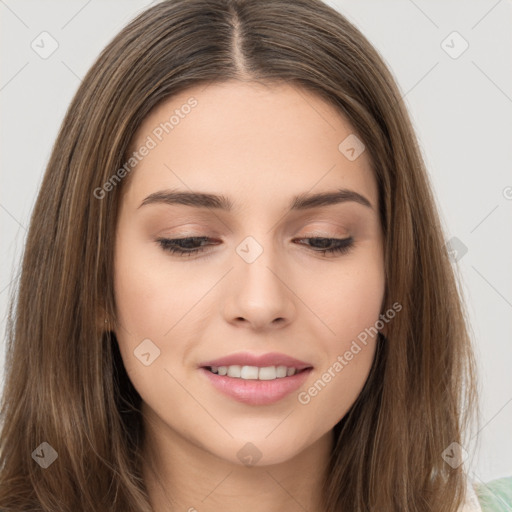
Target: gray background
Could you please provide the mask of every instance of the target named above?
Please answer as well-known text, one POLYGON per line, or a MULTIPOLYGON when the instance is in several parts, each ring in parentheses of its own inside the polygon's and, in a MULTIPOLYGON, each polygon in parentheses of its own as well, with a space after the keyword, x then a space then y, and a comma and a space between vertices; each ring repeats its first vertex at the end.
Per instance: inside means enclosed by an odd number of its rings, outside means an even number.
MULTIPOLYGON (((474 438, 467 464, 474 480, 483 481, 512 474, 512 343, 512 174, 510 166, 512 161, 512 58, 512 2, 503 0, 455 1, 400 0, 388 1, 351 0, 328 3, 339 10, 363 32, 379 51, 395 76, 412 117, 435 190, 448 241, 459 251, 454 265, 461 277, 475 343, 481 383, 482 423, 480 432, 474 438), (464 44, 470 44, 465 52, 458 55, 464 44)), ((126 23, 151 3, 142 1, 94 0, 85 1, 0 0, 1 46, 0 87, 1 129, 0 220, 1 233, 0 260, 0 365, 3 370, 7 303, 17 273, 30 215, 58 128, 81 79, 102 49, 126 23), (58 44, 56 51, 44 60, 30 44, 49 50, 52 41, 40 33, 47 31, 58 44)))

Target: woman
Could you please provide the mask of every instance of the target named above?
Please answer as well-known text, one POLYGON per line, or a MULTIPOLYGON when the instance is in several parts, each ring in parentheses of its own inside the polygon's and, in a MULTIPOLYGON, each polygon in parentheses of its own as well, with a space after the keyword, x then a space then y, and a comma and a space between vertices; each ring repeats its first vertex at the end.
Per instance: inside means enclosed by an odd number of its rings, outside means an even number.
POLYGON ((477 504, 462 467, 466 431, 476 410, 475 365, 460 299, 426 173, 411 124, 391 74, 365 37, 338 12, 316 0, 254 2, 227 0, 165 1, 143 12, 114 38, 85 77, 62 124, 31 220, 16 307, 10 327, 1 439, 0 502, 1 510, 195 511, 225 510, 396 511, 454 511, 477 504))

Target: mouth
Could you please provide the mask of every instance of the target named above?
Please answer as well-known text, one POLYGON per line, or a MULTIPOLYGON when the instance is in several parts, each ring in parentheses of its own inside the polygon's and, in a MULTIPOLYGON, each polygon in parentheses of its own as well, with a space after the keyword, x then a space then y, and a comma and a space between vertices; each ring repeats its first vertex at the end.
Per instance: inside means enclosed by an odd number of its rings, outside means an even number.
POLYGON ((238 379, 249 380, 269 381, 293 376, 300 373, 311 369, 311 367, 297 368, 297 367, 281 365, 277 366, 266 366, 262 367, 246 365, 231 365, 227 366, 206 366, 202 368, 220 376, 225 376, 238 379))
POLYGON ((290 395, 304 385, 314 368, 309 367, 298 370, 293 367, 280 366, 276 367, 259 367, 232 365, 222 367, 208 366, 198 368, 199 372, 206 380, 206 384, 210 385, 223 396, 244 404, 252 406, 268 405, 277 403, 290 395))

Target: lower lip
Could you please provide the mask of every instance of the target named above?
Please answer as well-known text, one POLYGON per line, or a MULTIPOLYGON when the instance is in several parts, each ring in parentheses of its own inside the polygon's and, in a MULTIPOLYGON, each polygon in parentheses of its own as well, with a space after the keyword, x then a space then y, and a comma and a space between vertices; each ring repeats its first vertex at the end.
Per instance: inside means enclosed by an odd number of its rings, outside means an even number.
POLYGON ((300 387, 311 373, 312 367, 292 376, 267 380, 248 380, 223 376, 214 373, 205 368, 199 368, 200 372, 206 376, 216 389, 228 396, 240 402, 251 405, 266 405, 274 403, 282 399, 300 387))

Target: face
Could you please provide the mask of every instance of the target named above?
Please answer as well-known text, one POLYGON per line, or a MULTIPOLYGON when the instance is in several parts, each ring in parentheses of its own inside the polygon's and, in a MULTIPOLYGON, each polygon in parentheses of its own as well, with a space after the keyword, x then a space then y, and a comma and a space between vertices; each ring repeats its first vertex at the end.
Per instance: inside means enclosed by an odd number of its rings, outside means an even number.
POLYGON ((159 436, 172 438, 236 465, 244 463, 244 450, 260 458, 259 465, 287 461, 328 434, 356 400, 368 376, 378 339, 370 330, 380 318, 385 282, 377 187, 367 151, 360 151, 353 129, 338 111, 315 95, 289 85, 266 85, 232 81, 192 88, 159 105, 148 116, 135 135, 132 146, 141 158, 123 185, 115 244, 115 293, 117 312, 117 339, 127 373, 142 398, 145 418, 159 436), (315 200, 311 195, 331 194, 315 200), (215 361, 233 355, 230 361, 215 361))

